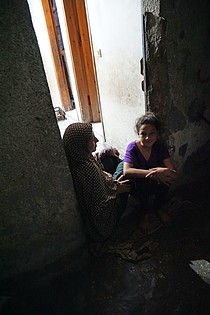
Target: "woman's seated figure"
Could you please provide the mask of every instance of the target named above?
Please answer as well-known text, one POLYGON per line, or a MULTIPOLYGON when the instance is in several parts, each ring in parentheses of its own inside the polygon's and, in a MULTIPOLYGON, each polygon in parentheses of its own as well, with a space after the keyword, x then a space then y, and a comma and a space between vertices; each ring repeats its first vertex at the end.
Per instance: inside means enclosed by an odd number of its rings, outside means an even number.
POLYGON ((98 140, 95 136, 92 129, 92 125, 88 123, 82 123, 78 122, 70 125, 66 128, 63 139, 64 147, 68 161, 72 176, 77 198, 86 229, 89 239, 98 242, 102 242, 108 239, 111 235, 115 228, 122 211, 122 207, 119 196, 124 193, 128 193, 131 188, 129 180, 124 180, 123 176, 120 176, 118 180, 114 180, 111 174, 103 171, 100 164, 95 158, 92 153, 96 150, 98 140))

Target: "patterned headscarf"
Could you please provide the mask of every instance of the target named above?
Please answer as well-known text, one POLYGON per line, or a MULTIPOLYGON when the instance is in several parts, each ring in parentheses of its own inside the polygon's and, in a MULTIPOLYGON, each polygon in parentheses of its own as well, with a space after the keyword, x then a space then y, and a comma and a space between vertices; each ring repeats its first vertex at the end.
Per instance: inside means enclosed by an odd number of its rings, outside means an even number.
POLYGON ((87 151, 88 143, 93 133, 91 124, 85 123, 74 123, 67 127, 63 137, 64 147, 72 175, 77 198, 89 236, 96 241, 103 241, 111 235, 116 221, 116 183, 111 176, 103 172, 99 164, 95 159, 92 154, 87 151))

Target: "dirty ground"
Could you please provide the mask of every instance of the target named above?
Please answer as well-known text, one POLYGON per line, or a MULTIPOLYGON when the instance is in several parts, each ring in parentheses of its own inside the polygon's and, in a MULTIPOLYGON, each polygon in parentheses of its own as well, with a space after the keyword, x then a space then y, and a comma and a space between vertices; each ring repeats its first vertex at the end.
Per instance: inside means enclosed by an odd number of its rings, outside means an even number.
MULTIPOLYGON (((155 244, 151 257, 134 263, 126 261, 116 255, 108 254, 98 257, 93 257, 85 252, 81 253, 80 260, 68 256, 41 271, 23 275, 2 284, 1 295, 1 314, 33 315, 109 315, 170 315, 176 314, 183 315, 210 315, 210 234, 209 183, 201 182, 194 184, 188 185, 177 192, 179 200, 179 214, 174 217, 173 224, 168 228, 163 227, 147 237, 155 244), (78 267, 73 273, 69 266, 69 262, 74 259, 78 267)), ((75 257, 80 256, 75 252, 75 257)))

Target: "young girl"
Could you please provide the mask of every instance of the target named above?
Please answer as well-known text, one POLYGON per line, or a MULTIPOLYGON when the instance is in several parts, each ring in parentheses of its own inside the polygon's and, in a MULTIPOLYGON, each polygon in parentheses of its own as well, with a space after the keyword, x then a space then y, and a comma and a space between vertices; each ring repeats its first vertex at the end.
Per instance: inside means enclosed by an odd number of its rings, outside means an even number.
POLYGON ((162 210, 162 206, 170 185, 176 180, 177 174, 173 163, 170 157, 168 150, 158 139, 158 133, 160 129, 160 124, 156 116, 152 113, 148 112, 137 120, 136 125, 136 131, 139 137, 139 139, 130 143, 127 147, 126 153, 124 159, 124 171, 123 171, 125 178, 133 179, 135 186, 133 193, 134 196, 140 200, 140 221, 139 226, 143 233, 149 232, 149 215, 154 209, 164 225, 168 225, 169 221, 169 216, 162 210), (154 196, 153 205, 151 206, 150 200, 152 195, 154 196))

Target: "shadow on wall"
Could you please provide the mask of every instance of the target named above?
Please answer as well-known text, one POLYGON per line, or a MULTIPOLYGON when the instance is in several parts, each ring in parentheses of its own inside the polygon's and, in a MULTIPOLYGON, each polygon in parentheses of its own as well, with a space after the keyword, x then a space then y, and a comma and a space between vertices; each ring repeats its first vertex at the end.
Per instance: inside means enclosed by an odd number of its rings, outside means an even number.
POLYGON ((177 195, 182 198, 205 205, 203 206, 208 206, 210 199, 209 191, 210 183, 210 139, 206 144, 202 146, 192 153, 186 160, 183 166, 182 171, 182 176, 173 190, 173 195, 177 195), (208 203, 207 205, 206 200, 208 203))
POLYGON ((210 174, 210 139, 206 144, 199 148, 190 155, 186 160, 183 166, 183 174, 189 176, 187 175, 192 175, 195 179, 198 177, 208 178, 209 180, 210 174))

